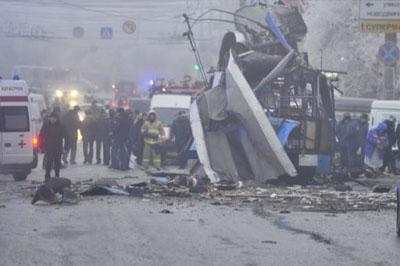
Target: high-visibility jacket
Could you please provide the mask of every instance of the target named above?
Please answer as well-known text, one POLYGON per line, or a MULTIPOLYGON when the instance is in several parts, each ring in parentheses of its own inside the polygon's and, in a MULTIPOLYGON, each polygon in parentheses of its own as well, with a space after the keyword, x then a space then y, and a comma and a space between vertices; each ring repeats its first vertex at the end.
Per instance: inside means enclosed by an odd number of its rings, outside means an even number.
POLYGON ((161 142, 161 136, 164 136, 164 130, 162 125, 160 121, 157 120, 153 122, 147 121, 142 125, 141 131, 144 137, 144 142, 148 144, 157 144, 161 142))

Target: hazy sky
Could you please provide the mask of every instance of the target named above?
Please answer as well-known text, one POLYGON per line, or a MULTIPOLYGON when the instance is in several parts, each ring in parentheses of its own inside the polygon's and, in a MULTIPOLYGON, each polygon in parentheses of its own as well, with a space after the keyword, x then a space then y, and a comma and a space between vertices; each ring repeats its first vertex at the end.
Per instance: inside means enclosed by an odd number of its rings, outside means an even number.
MULTIPOLYGON (((0 0, 0 37, 1 41, 0 70, 3 76, 7 76, 15 65, 36 65, 78 69, 85 71, 98 71, 118 79, 124 78, 136 80, 140 83, 158 76, 178 79, 187 73, 197 75, 193 70, 194 58, 187 41, 181 37, 186 28, 183 22, 182 13, 188 13, 192 18, 212 7, 234 10, 238 7, 240 1, 232 0, 114 0, 0 0), (122 31, 122 24, 128 20, 133 20, 137 26, 136 32, 130 36, 122 31), (101 27, 113 27, 113 40, 100 40, 100 31, 101 27), (72 29, 78 26, 84 28, 84 36, 80 39, 73 38, 72 29), (39 40, 27 37, 31 32, 48 37, 44 40, 39 40)), ((222 34, 230 27, 227 23, 217 26, 207 23, 201 23, 194 31, 207 64, 215 64, 212 54, 217 51, 222 34)), ((211 15, 217 18, 221 15, 211 15)))

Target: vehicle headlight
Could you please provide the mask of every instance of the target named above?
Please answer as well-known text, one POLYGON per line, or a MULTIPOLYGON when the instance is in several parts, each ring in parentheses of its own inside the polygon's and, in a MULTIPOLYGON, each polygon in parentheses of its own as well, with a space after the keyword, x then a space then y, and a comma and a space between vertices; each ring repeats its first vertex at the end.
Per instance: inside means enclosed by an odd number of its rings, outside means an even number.
POLYGON ((69 102, 69 106, 72 108, 76 106, 78 106, 78 102, 74 100, 70 100, 69 102))
POLYGON ((57 98, 62 98, 64 95, 63 91, 59 90, 56 90, 55 95, 57 98))
POLYGON ((70 97, 73 98, 77 98, 78 96, 78 91, 76 90, 72 90, 70 93, 70 97))
POLYGON ((82 123, 85 119, 85 115, 80 113, 78 115, 79 117, 79 119, 82 123))

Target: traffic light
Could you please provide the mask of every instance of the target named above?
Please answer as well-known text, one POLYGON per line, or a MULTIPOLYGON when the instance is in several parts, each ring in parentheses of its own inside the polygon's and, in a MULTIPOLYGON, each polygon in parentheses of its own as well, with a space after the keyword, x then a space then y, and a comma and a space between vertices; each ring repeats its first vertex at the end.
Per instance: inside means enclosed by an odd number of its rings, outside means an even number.
POLYGON ((200 69, 200 65, 198 64, 194 64, 194 70, 199 71, 200 69))

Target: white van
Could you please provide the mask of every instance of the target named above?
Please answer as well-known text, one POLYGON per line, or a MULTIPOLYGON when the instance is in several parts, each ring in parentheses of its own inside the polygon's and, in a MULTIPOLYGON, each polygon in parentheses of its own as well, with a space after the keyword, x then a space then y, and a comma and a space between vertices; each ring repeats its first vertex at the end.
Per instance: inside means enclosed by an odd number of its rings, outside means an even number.
POLYGON ((172 123, 180 111, 184 111, 188 114, 190 109, 191 103, 191 95, 161 94, 157 94, 152 96, 150 104, 150 109, 156 113, 158 118, 164 125, 168 126, 172 125, 172 123))
POLYGON ((162 123, 164 127, 165 137, 166 139, 170 139, 171 135, 171 129, 172 124, 177 117, 179 112, 183 111, 188 114, 190 110, 191 104, 191 99, 192 99, 190 95, 176 94, 157 94, 152 96, 150 104, 150 109, 156 113, 158 119, 162 123))
POLYGON ((33 168, 37 167, 38 144, 39 140, 34 134, 32 123, 31 106, 28 95, 28 87, 25 81, 19 80, 0 80, 0 173, 5 174, 12 174, 16 181, 25 180, 33 168))
POLYGON ((372 102, 370 117, 370 128, 374 128, 375 127, 380 123, 389 118, 391 115, 395 117, 398 124, 400 121, 400 100, 377 100, 372 102))

